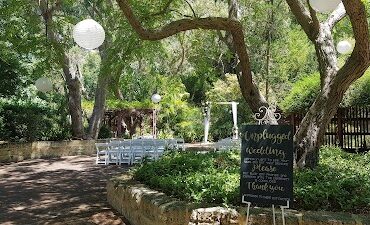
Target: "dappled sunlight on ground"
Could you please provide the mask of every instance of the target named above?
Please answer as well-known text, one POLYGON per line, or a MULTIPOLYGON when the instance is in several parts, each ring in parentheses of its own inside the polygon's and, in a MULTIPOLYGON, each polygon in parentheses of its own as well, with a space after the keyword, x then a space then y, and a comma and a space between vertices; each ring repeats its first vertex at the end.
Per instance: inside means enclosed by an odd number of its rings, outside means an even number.
POLYGON ((0 166, 0 224, 25 224, 29 225, 34 224, 124 224, 123 219, 117 216, 117 212, 111 209, 106 200, 106 180, 113 175, 126 171, 128 167, 114 166, 95 166, 95 157, 77 156, 72 157, 63 157, 59 159, 44 159, 30 160, 22 162, 9 164, 0 166))

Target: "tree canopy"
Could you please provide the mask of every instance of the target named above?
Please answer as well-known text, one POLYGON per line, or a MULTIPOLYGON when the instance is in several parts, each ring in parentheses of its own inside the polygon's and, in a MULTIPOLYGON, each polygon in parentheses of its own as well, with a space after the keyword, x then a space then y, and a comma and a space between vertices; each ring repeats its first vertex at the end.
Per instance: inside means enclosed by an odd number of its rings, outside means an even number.
MULTIPOLYGON (((54 125, 69 124, 70 134, 60 131, 69 138, 97 138, 105 109, 110 106, 105 100, 120 102, 149 102, 152 94, 157 92, 164 96, 160 105, 162 112, 159 123, 160 133, 185 136, 189 141, 202 140, 202 103, 206 101, 236 100, 244 105, 240 119, 242 123, 250 122, 250 114, 261 106, 274 102, 287 111, 302 110, 307 113, 295 137, 297 149, 296 163, 303 168, 317 154, 327 124, 339 105, 369 104, 365 91, 369 86, 365 77, 356 82, 367 70, 370 60, 368 21, 369 3, 359 0, 346 0, 330 15, 316 13, 305 0, 275 0, 265 1, 253 0, 237 1, 161 0, 157 1, 139 0, 96 1, 42 0, 27 1, 15 0, 10 2, 0 1, 0 63, 1 69, 0 96, 1 102, 18 101, 25 98, 39 98, 58 108, 63 109, 54 125), (73 25, 86 18, 92 18, 101 24, 106 32, 106 40, 99 49, 92 51, 83 50, 74 43, 72 36, 73 25), (44 94, 36 91, 34 81, 43 75, 53 81, 54 92, 44 94), (339 55, 334 46, 341 40, 347 40, 355 46, 351 54, 339 55), (240 91, 235 91, 236 84, 240 91)), ((214 130, 214 140, 228 136, 232 133, 214 130)), ((216 126, 227 127, 231 120, 215 120, 216 126)), ((215 110, 215 117, 226 118, 227 110, 215 110)), ((3 122, 5 113, 0 116, 3 122)))

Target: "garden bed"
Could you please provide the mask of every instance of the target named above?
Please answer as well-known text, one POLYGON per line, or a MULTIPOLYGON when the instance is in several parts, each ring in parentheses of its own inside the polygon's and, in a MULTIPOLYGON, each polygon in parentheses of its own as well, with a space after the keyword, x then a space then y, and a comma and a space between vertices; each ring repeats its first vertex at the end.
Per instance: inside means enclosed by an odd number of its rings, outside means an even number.
MULTIPOLYGON (((154 162, 147 162, 135 169, 134 174, 135 180, 144 184, 153 189, 163 192, 168 195, 188 202, 239 207, 240 205, 239 195, 240 157, 237 151, 230 152, 198 154, 189 152, 171 153, 165 156, 158 161, 154 162)), ((294 174, 294 201, 291 207, 297 210, 322 210, 338 212, 345 212, 370 215, 370 154, 361 154, 357 155, 342 152, 340 149, 323 147, 321 151, 320 165, 316 170, 310 170, 296 171, 294 174)))
MULTIPOLYGON (((107 197, 109 204, 127 218, 131 225, 213 225, 217 224, 228 225, 246 225, 246 208, 238 207, 236 209, 205 204, 199 204, 182 201, 150 188, 132 179, 128 173, 108 180, 107 189, 107 197)), ((285 215, 286 224, 289 225, 339 225, 370 224, 370 220, 369 216, 363 216, 346 213, 321 211, 321 212, 286 210, 285 215)), ((272 209, 252 208, 250 214, 249 225, 268 225, 272 224, 272 209)), ((277 217, 277 224, 282 224, 280 209, 278 210, 277 217)))

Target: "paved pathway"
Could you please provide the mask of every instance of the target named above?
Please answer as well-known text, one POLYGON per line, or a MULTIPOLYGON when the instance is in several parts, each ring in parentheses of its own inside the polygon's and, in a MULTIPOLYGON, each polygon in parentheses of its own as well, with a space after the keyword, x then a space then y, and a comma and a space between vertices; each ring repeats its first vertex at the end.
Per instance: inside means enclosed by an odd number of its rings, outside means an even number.
POLYGON ((127 170, 127 168, 118 166, 95 166, 93 157, 79 156, 73 157, 63 157, 59 159, 44 159, 32 160, 0 166, 0 224, 5 225, 13 225, 54 224, 62 225, 67 224, 76 225, 80 224, 129 225, 123 218, 120 218, 117 212, 110 208, 106 200, 106 180, 113 175, 127 170))

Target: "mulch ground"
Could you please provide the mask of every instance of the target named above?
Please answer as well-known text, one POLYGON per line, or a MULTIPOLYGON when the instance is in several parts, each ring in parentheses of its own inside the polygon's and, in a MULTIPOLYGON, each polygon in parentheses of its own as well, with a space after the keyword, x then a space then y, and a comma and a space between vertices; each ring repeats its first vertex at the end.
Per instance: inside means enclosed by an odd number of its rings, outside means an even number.
POLYGON ((112 176, 127 171, 128 167, 116 166, 99 166, 95 165, 94 157, 80 156, 64 157, 58 159, 44 159, 30 160, 0 166, 0 224, 5 225, 60 224, 59 225, 69 224, 73 225, 84 224, 125 225, 129 225, 129 223, 108 205, 106 198, 106 181, 112 176))

